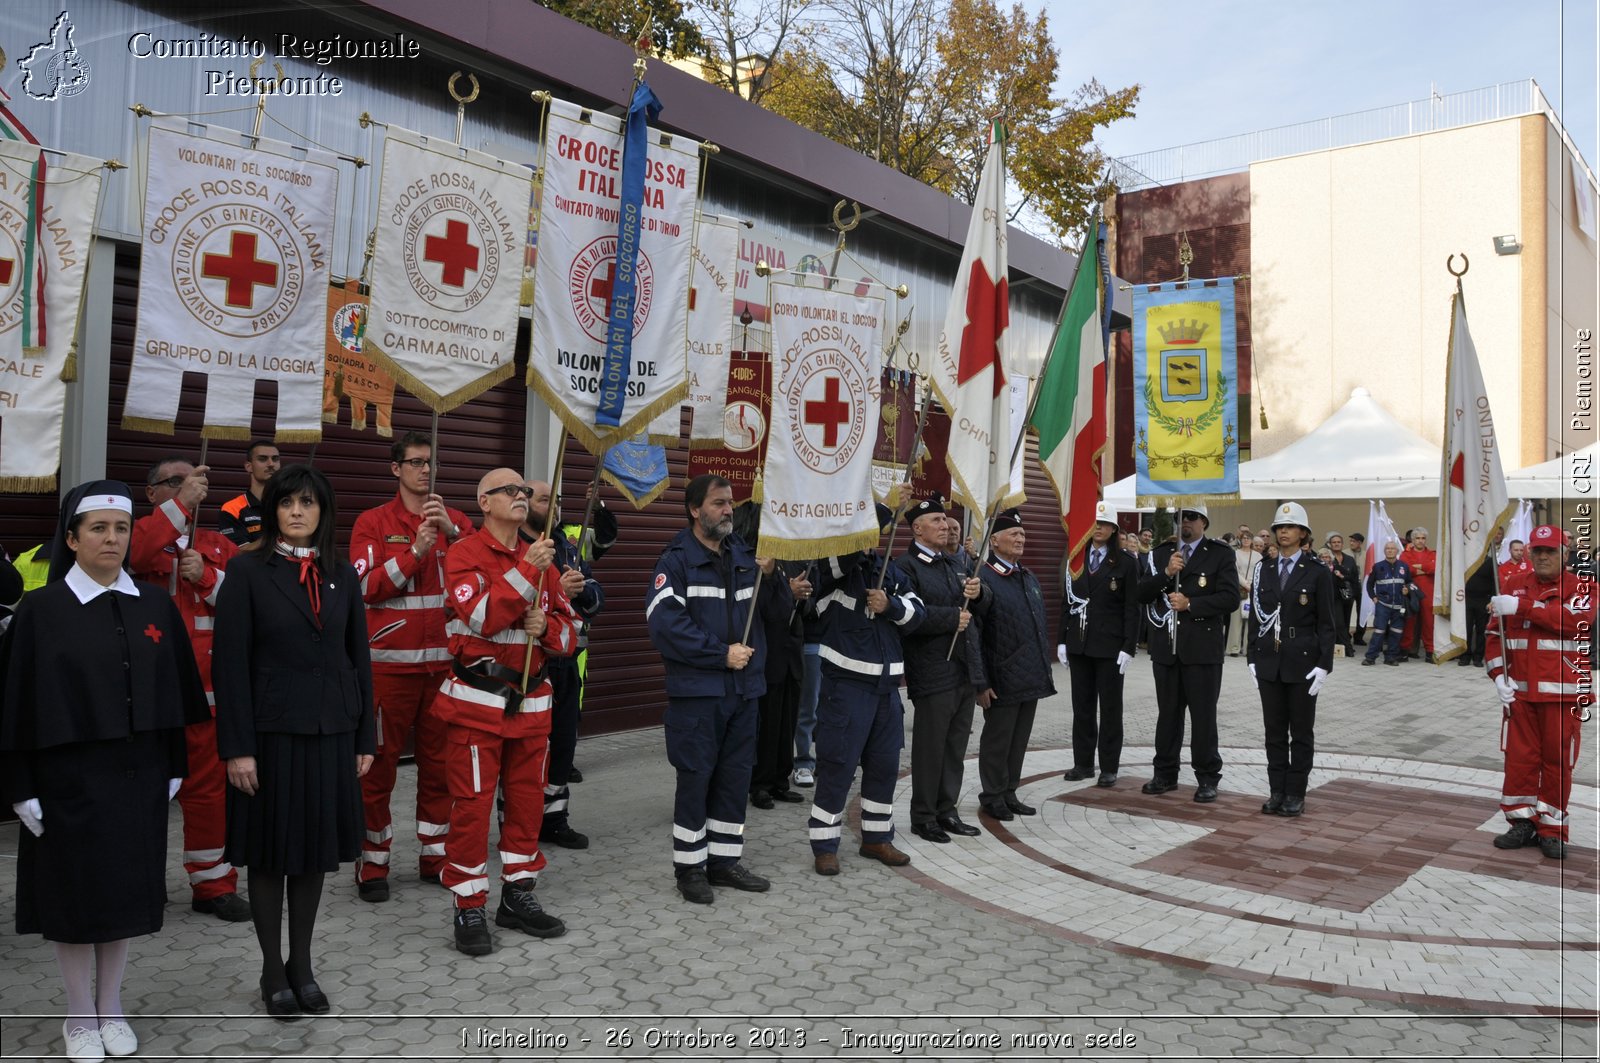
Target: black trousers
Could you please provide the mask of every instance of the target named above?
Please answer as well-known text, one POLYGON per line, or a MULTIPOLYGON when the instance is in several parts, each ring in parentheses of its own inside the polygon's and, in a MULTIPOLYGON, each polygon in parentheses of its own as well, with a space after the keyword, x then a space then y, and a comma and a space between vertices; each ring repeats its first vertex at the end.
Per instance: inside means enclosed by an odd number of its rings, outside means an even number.
POLYGON ((1304 798, 1314 753, 1314 732, 1316 697, 1309 694, 1309 682, 1288 683, 1262 680, 1258 683, 1262 706, 1269 789, 1271 793, 1304 798))
POLYGON ((1345 646, 1347 658, 1353 656, 1353 644, 1351 632, 1353 608, 1356 604, 1354 600, 1341 600, 1336 600, 1336 615, 1339 619, 1335 634, 1335 643, 1345 646))
POLYGON ((1097 751, 1101 773, 1118 773, 1123 739, 1123 698, 1124 676, 1118 671, 1116 658, 1099 658, 1070 653, 1068 659, 1073 717, 1072 733, 1074 766, 1085 771, 1093 769, 1097 751))
POLYGON ((1006 704, 995 702, 984 712, 979 751, 980 804, 996 803, 1006 798, 1015 799, 1016 787, 1020 785, 1022 768, 1036 713, 1037 699, 1006 704))
POLYGON ((551 726, 549 740, 542 828, 558 830, 568 825, 570 794, 568 785, 573 764, 581 714, 581 701, 584 681, 574 658, 551 658, 548 665, 548 676, 552 684, 551 726))
POLYGON ((1180 765, 1186 712, 1189 720, 1191 764, 1199 784, 1217 785, 1221 777, 1222 763, 1218 746, 1217 707, 1223 672, 1222 664, 1162 664, 1152 662, 1158 707, 1153 764, 1153 779, 1160 781, 1176 782, 1180 765))
POLYGON ((1486 632, 1489 618, 1488 613, 1488 599, 1468 598, 1465 605, 1467 612, 1467 644, 1466 655, 1478 660, 1484 657, 1486 644, 1486 632))
POLYGON ((931 823, 939 816, 955 813, 962 782, 965 760, 975 706, 975 690, 969 683, 952 690, 924 696, 915 700, 912 737, 912 796, 910 806, 910 819, 913 826, 931 823))
POLYGON ((767 692, 760 698, 755 763, 750 782, 750 791, 754 793, 788 789, 794 762, 794 743, 800 700, 800 678, 786 676, 780 680, 769 682, 767 692))

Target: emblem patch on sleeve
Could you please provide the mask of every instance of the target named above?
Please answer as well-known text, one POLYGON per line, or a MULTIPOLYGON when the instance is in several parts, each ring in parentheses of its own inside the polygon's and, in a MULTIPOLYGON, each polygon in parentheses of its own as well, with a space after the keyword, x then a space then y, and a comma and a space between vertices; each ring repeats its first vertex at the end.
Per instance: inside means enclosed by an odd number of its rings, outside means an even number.
POLYGON ((665 573, 659 573, 655 576, 654 583, 654 589, 659 590, 665 586, 667 582, 667 577, 665 573))

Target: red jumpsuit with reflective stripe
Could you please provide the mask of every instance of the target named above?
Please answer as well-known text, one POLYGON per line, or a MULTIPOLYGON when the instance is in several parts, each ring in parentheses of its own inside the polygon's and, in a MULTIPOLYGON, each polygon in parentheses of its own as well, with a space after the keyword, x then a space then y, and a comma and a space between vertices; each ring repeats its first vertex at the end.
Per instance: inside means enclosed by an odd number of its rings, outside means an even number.
POLYGON ((181 537, 192 533, 192 546, 204 561, 203 573, 196 583, 180 579, 173 599, 186 625, 213 719, 185 726, 189 772, 177 796, 184 819, 183 859, 194 899, 202 901, 237 892, 237 871, 224 860, 226 769, 217 752, 212 674, 212 646, 215 602, 225 575, 224 569, 238 549, 218 532, 188 527, 193 515, 172 498, 135 523, 130 548, 130 565, 137 578, 161 587, 169 587, 181 537))
POLYGON ((1508 673, 1518 689, 1506 723, 1504 784, 1501 807, 1508 821, 1534 820, 1539 836, 1568 838, 1567 809, 1580 742, 1579 712, 1594 702, 1589 652, 1596 617, 1594 580, 1563 571, 1556 581, 1542 581, 1531 571, 1513 575, 1500 592, 1518 598, 1517 613, 1504 617, 1504 637, 1497 619, 1490 620, 1486 644, 1486 667, 1491 677, 1508 673))
MULTIPOLYGON (((445 624, 449 614, 443 595, 444 559, 448 543, 441 539, 419 558, 413 551, 422 517, 407 510, 398 494, 393 501, 362 513, 354 523, 350 558, 362 580, 371 652, 378 746, 372 767, 362 780, 366 840, 357 867, 358 880, 367 881, 388 876, 393 833, 390 799, 396 778, 398 760, 411 739, 417 771, 416 833, 420 849, 419 872, 426 877, 441 874, 451 803, 445 775, 445 726, 431 706, 450 665, 445 624)), ((472 533, 472 524, 463 512, 446 508, 459 536, 472 533)))
POLYGON ((482 907, 486 904, 488 835, 498 781, 505 798, 505 817, 500 829, 499 853, 502 881, 535 880, 546 862, 538 846, 542 818, 552 687, 542 673, 546 655, 571 656, 577 649, 578 621, 560 588, 560 574, 553 564, 542 573, 523 558, 525 547, 507 548, 484 529, 455 543, 446 557, 446 587, 454 617, 448 624, 450 652, 464 666, 487 660, 521 674, 529 645, 522 621, 531 603, 544 609, 548 625, 534 646, 528 693, 517 711, 507 715, 505 698, 447 676, 433 707, 447 725, 446 771, 453 804, 441 882, 455 893, 458 908, 482 907))
POLYGON ((1434 633, 1432 608, 1434 585, 1437 567, 1437 552, 1432 550, 1419 550, 1407 548, 1398 557, 1411 568, 1413 581, 1421 592, 1421 609, 1409 611, 1401 642, 1401 648, 1409 653, 1415 647, 1419 625, 1424 651, 1430 654, 1434 652, 1434 633))

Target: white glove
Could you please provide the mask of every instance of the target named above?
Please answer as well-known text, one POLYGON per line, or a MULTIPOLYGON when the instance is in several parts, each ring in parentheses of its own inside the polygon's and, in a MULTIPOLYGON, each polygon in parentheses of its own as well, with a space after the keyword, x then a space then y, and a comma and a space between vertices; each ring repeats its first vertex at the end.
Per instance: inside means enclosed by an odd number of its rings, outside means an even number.
POLYGON ((168 800, 170 801, 175 797, 179 790, 183 781, 181 778, 169 779, 168 786, 168 800))
POLYGON ((1305 677, 1309 682, 1308 695, 1316 696, 1324 684, 1329 674, 1329 670, 1319 667, 1314 667, 1305 677))
POLYGON ((1493 615, 1502 617, 1516 615, 1519 598, 1512 595, 1495 595, 1490 600, 1491 611, 1493 615))
POLYGON ((1064 666, 1067 665, 1067 651, 1064 644, 1058 644, 1056 651, 1056 657, 1060 664, 1064 666))
POLYGON ((39 800, 35 798, 31 798, 12 805, 13 810, 25 827, 36 836, 42 836, 43 831, 42 816, 42 810, 39 800))
POLYGON ((1253 681, 1259 686, 1259 682, 1256 675, 1257 671, 1256 664, 1252 662, 1247 665, 1253 681))
POLYGON ((1128 667, 1133 659, 1131 655, 1123 651, 1119 651, 1117 659, 1119 674, 1125 675, 1128 667))
POLYGON ((1503 673, 1494 678, 1494 684, 1504 707, 1509 707, 1515 700, 1517 691, 1513 682, 1508 676, 1503 673))

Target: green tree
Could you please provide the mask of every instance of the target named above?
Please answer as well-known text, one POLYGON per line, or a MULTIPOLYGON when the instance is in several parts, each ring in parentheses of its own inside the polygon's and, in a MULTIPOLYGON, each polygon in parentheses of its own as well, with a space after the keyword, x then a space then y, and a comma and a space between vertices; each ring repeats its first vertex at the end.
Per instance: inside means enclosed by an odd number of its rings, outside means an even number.
POLYGON ((655 54, 679 58, 706 53, 706 43, 699 24, 687 15, 685 5, 679 0, 538 0, 542 5, 568 18, 632 45, 636 44, 640 33, 648 20, 652 49, 655 54))

